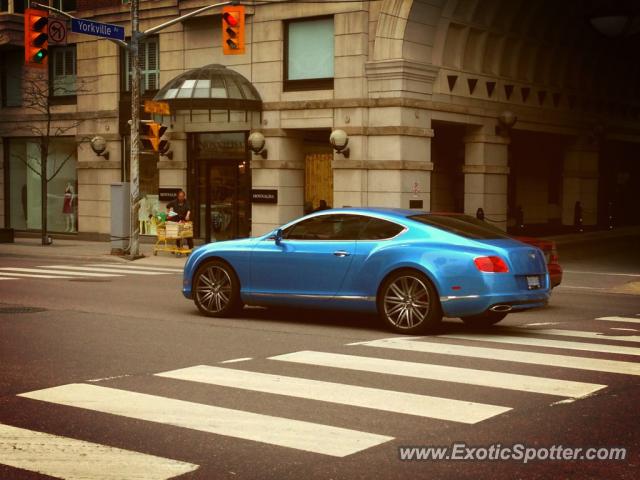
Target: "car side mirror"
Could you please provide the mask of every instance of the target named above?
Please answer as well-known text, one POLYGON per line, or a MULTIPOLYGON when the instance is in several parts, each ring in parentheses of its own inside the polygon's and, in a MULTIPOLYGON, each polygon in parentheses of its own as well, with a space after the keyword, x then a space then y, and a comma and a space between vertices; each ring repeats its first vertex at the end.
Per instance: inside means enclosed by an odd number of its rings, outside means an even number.
POLYGON ((274 238, 273 236, 276 245, 281 245, 283 239, 282 234, 282 229, 278 229, 275 231, 274 238))

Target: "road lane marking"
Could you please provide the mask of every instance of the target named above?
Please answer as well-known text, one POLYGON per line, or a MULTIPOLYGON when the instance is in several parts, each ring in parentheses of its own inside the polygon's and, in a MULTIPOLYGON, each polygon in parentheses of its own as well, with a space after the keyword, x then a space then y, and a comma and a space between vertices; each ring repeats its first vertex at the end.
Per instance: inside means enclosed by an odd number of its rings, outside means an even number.
POLYGON ((392 440, 392 437, 303 421, 214 406, 157 396, 86 384, 69 384, 61 386, 20 394, 19 396, 47 402, 169 425, 226 436, 254 441, 338 457, 344 457, 392 440))
POLYGON ((231 363, 235 363, 252 360, 254 358, 252 357, 243 357, 241 358, 231 359, 219 362, 219 363, 224 364, 231 363))
POLYGON ((100 480, 135 479, 166 480, 196 470, 198 465, 70 438, 0 424, 0 464, 68 480, 100 480))
POLYGON ((352 343, 348 345, 373 347, 427 353, 449 355, 539 365, 630 375, 640 375, 640 363, 603 359, 552 354, 513 350, 491 348, 413 340, 394 337, 385 339, 352 343))
POLYGON ((136 270, 141 270, 156 271, 170 273, 183 273, 183 269, 164 267, 144 266, 140 265, 118 264, 89 264, 85 266, 92 267, 122 268, 136 270))
MULTIPOLYGON (((122 268, 110 268, 88 267, 75 266, 57 265, 48 265, 43 268, 55 268, 65 270, 79 271, 86 272, 102 272, 106 273, 127 274, 150 275, 162 275, 165 273, 158 272, 130 270, 122 268)), ((118 276, 123 276, 121 275, 115 275, 118 276)))
POLYGON ((513 328, 507 330, 520 333, 531 333, 547 335, 564 336, 593 339, 611 340, 620 341, 633 342, 637 343, 640 342, 640 336, 634 335, 609 335, 598 332, 556 329, 517 329, 513 328))
POLYGON ((64 277, 60 275, 41 275, 33 273, 19 273, 5 272, 1 272, 0 275, 11 277, 16 277, 14 278, 6 278, 2 280, 19 280, 22 278, 76 278, 74 277, 64 277))
POLYGON ((10 273, 6 272, 1 272, 0 275, 13 277, 17 278, 3 278, 5 279, 18 280, 22 278, 31 278, 52 279, 70 279, 76 277, 71 277, 56 275, 52 275, 30 274, 10 273))
POLYGON ((623 322, 626 323, 636 323, 640 324, 640 318, 625 317, 619 316, 607 316, 603 317, 596 318, 596 320, 605 321, 623 322))
POLYGON ((401 392, 293 377, 276 375, 204 365, 192 367, 156 374, 157 376, 261 392, 353 406, 469 424, 474 424, 509 411, 512 408, 507 407, 401 392))
POLYGON ((521 345, 550 348, 616 354, 632 355, 636 356, 640 355, 640 348, 637 347, 602 344, 545 339, 527 336, 482 334, 448 334, 435 336, 439 338, 478 341, 505 344, 521 345))
POLYGON ((619 273, 613 272, 605 272, 585 271, 584 271, 563 270, 564 273, 577 274, 597 275, 612 276, 621 276, 636 277, 640 277, 640 274, 619 273))
POLYGON ((404 361, 312 351, 301 351, 270 357, 273 360, 298 363, 302 364, 337 368, 441 381, 544 394, 566 397, 579 398, 604 388, 606 385, 579 382, 507 373, 404 361))
MULTIPOLYGON (((80 276, 87 277, 117 277, 123 275, 109 274, 84 273, 69 271, 64 271, 56 269, 37 267, 39 268, 0 268, 0 275, 10 275, 14 272, 29 273, 37 274, 56 275, 80 276)), ((60 278, 54 276, 53 278, 60 278)))

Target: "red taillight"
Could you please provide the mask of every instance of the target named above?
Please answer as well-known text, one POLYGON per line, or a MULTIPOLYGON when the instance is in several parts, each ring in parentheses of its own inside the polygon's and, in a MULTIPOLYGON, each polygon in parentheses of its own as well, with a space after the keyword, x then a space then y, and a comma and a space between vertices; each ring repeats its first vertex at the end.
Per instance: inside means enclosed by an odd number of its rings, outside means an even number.
POLYGON ((507 265, 503 259, 497 256, 488 256, 484 257, 478 257, 474 259, 474 263, 478 269, 483 272, 500 273, 508 273, 509 269, 507 265))

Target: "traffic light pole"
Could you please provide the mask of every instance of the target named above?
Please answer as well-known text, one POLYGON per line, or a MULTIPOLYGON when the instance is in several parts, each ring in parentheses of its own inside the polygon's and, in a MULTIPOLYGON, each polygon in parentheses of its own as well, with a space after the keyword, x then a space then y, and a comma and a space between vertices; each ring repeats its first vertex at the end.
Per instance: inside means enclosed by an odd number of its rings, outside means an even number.
MULTIPOLYGON (((202 7, 194 11, 141 32, 139 30, 139 0, 131 0, 131 41, 127 43, 120 40, 108 39, 128 50, 132 63, 131 94, 131 119, 130 142, 130 195, 131 203, 129 257, 133 259, 140 257, 139 244, 140 231, 138 218, 140 205, 139 181, 140 135, 139 127, 140 123, 141 71, 138 52, 140 43, 144 38, 168 27, 216 7, 240 4, 237 0, 222 2, 202 7)), ((32 2, 33 6, 51 11, 71 19, 76 18, 61 10, 45 5, 32 2)))
POLYGON ((129 54, 132 61, 131 96, 130 157, 130 231, 129 254, 131 261, 139 257, 139 236, 140 232, 138 219, 140 206, 139 181, 139 157, 140 153, 139 136, 141 71, 140 67, 139 50, 140 33, 139 28, 139 0, 131 0, 131 41, 129 45, 129 54))

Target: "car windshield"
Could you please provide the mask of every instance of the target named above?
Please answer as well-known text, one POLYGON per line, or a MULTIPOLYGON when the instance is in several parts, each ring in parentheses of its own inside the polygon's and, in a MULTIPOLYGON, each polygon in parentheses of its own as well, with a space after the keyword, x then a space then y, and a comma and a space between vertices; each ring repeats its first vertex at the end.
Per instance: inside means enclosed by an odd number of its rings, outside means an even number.
POLYGON ((419 214, 407 217, 415 221, 467 238, 482 240, 497 239, 506 239, 510 237, 495 226, 490 225, 485 222, 470 216, 464 215, 419 214))

